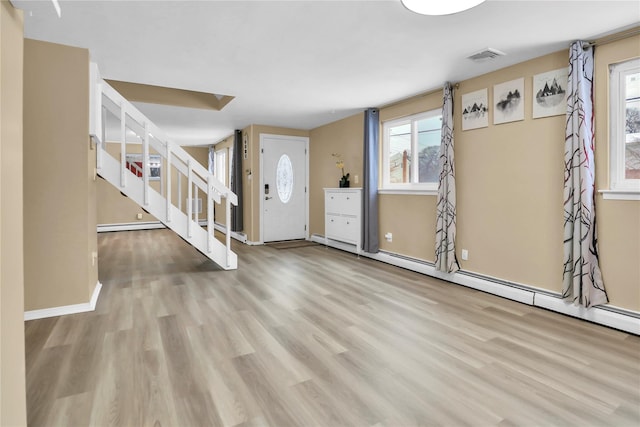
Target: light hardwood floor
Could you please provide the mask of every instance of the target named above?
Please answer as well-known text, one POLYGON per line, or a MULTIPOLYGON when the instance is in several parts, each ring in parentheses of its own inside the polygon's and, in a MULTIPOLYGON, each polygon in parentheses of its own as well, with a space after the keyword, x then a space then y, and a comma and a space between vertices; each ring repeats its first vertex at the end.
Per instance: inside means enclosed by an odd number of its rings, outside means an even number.
POLYGON ((239 256, 238 271, 221 271, 167 229, 99 234, 100 277, 104 287, 95 312, 26 322, 28 422, 30 426, 370 426, 475 425, 639 426, 640 422, 640 337, 538 309, 321 246, 285 250, 233 245, 239 256))

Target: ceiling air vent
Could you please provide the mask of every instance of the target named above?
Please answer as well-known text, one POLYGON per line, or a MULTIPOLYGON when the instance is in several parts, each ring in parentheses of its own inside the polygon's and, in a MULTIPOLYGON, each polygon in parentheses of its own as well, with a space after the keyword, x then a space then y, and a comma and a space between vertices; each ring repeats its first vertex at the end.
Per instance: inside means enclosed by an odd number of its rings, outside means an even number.
POLYGON ((497 57, 506 55, 505 53, 493 48, 487 48, 482 50, 467 57, 467 58, 472 60, 476 62, 486 62, 494 59, 497 57))

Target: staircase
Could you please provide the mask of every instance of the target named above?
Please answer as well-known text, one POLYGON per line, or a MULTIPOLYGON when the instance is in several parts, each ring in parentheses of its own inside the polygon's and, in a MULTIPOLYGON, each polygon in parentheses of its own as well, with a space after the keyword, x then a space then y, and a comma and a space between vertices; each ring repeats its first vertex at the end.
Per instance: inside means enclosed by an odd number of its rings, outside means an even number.
POLYGON ((237 255, 230 249, 231 227, 231 205, 237 205, 237 196, 181 147, 171 142, 161 130, 100 77, 96 63, 90 65, 90 134, 96 146, 97 174, 106 180, 194 247, 225 270, 237 269, 237 255), (224 242, 218 239, 214 232, 214 208, 225 209, 226 226, 222 230, 224 242), (201 209, 206 205, 206 226, 200 226, 201 209))

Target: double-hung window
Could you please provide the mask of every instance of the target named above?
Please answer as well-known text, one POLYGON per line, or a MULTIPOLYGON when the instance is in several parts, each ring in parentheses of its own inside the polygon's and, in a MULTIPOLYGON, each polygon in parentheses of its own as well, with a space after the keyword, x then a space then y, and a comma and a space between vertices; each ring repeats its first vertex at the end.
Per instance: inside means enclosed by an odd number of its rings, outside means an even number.
POLYGON ((432 192, 437 191, 439 176, 439 152, 440 148, 442 119, 441 110, 435 110, 389 121, 383 123, 382 172, 382 183, 381 190, 416 191, 432 192))
POLYGON ((610 192, 605 192, 605 198, 640 199, 640 57, 632 60, 610 66, 610 192))

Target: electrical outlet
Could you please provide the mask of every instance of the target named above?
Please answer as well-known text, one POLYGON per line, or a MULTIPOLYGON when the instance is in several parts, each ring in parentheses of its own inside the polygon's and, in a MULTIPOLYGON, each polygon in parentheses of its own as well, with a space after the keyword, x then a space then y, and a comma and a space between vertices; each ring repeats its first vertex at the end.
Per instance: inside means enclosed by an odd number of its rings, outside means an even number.
POLYGON ((468 250, 464 249, 463 249, 462 248, 461 254, 462 260, 468 260, 468 255, 469 257, 468 250))
POLYGON ((142 220, 143 218, 143 214, 141 213, 137 213, 136 217, 138 221, 139 220, 142 220))
POLYGON ((358 175, 354 175, 354 183, 357 184, 359 183, 359 177, 358 175))
POLYGON ((97 261, 98 255, 99 254, 95 251, 93 251, 91 255, 92 255, 92 266, 95 266, 97 261))
POLYGON ((393 237, 392 233, 389 232, 384 235, 386 236, 384 236, 387 242, 392 242, 392 237, 393 237))

